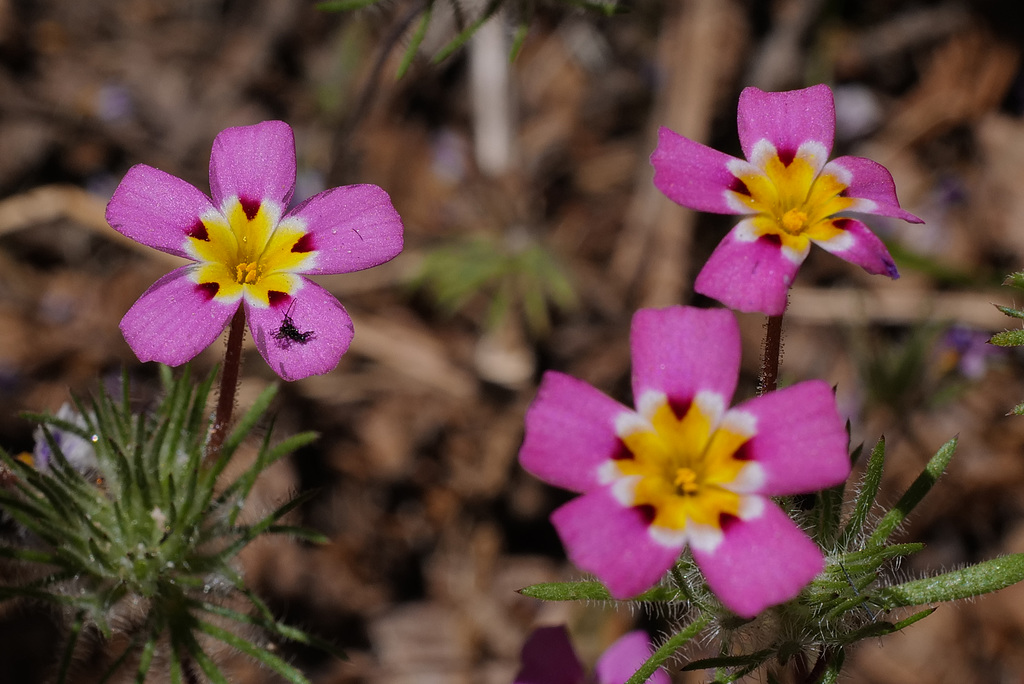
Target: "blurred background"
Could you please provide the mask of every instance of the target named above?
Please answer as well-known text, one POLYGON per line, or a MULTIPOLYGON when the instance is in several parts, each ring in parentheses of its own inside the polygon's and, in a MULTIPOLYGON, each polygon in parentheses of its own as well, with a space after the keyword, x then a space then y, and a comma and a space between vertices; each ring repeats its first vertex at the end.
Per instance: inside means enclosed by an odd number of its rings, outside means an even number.
MULTIPOLYGON (((282 649, 318 683, 504 683, 513 680, 523 640, 536 624, 568 623, 585 662, 633 624, 663 634, 672 621, 605 606, 541 605, 514 592, 527 584, 581 576, 568 563, 546 516, 569 497, 525 475, 515 462, 525 412, 545 368, 572 373, 629 404, 629 320, 636 307, 713 303, 692 293, 692 279, 734 219, 689 213, 655 191, 649 161, 659 125, 737 155, 736 100, 743 86, 779 91, 824 82, 833 86, 838 109, 836 153, 868 156, 892 170, 903 206, 926 220, 924 226, 868 219, 895 256, 903 278, 890 282, 815 249, 799 273, 786 320, 782 382, 819 377, 835 385, 856 445, 885 435, 890 449, 881 500, 892 504, 939 445, 959 433, 959 455, 906 530, 928 548, 892 574, 902 579, 1024 549, 1024 418, 1005 415, 1024 398, 1021 357, 983 343, 995 331, 1017 326, 992 304, 1021 305, 1001 279, 1024 264, 1024 11, 1017 0, 634 0, 613 16, 571 8, 567 2, 512 2, 451 57, 432 59, 483 10, 481 2, 438 0, 408 71, 397 79, 427 4, 421 0, 386 0, 356 12, 328 13, 309 2, 278 0, 0 0, 0 444, 13 453, 32 448, 31 427, 16 412, 56 410, 72 395, 96 391, 128 367, 141 403, 156 391, 156 369, 138 363, 120 335, 117 322, 138 296, 179 260, 123 240, 103 221, 104 204, 129 166, 147 162, 206 190, 211 140, 225 127, 283 118, 295 128, 299 168, 297 201, 328 187, 364 181, 385 187, 406 224, 406 251, 391 263, 366 272, 318 279, 344 303, 356 321, 355 343, 334 372, 284 386, 276 404, 275 435, 317 429, 322 439, 280 465, 261 485, 259 505, 270 506, 298 490, 318 492, 296 520, 326 532, 332 543, 318 548, 282 539, 259 542, 244 555, 250 581, 281 617, 335 642, 351 655, 347 663, 283 644, 282 649), (516 22, 522 9, 534 8, 516 60, 508 63, 516 22)), ((969 603, 946 607, 902 633, 861 645, 848 660, 849 682, 1024 682, 1024 586, 969 603)), ((0 668, 28 682, 57 645, 44 617, 0 606, 0 668)), ((740 398, 754 394, 763 318, 741 315, 746 351, 740 398)), ((242 407, 276 377, 248 345, 239 400, 242 407)), ((234 682, 277 682, 240 659, 234 682)), ((224 345, 216 343, 193 362, 204 373, 217 363, 224 345)), ((676 674, 675 682, 703 682, 701 674, 676 674)))

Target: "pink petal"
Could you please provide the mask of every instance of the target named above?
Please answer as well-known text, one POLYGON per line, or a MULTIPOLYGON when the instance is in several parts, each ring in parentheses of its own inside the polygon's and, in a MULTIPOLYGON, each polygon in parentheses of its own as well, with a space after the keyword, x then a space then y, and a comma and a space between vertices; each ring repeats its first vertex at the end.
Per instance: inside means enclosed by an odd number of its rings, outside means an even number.
MULTIPOLYGON (((646 632, 636 630, 623 635, 607 649, 599 659, 596 665, 597 680, 599 684, 624 684, 648 659, 652 653, 651 642, 646 632)), ((667 673, 663 670, 659 669, 646 681, 650 684, 671 684, 667 673)))
POLYGON ((584 382, 561 373, 550 371, 545 373, 536 398, 526 414, 524 442, 519 453, 519 459, 523 468, 540 479, 556 486, 578 492, 590 491, 598 486, 598 468, 619 453, 624 448, 615 431, 615 417, 631 411, 584 382))
POLYGON ((813 379, 746 401, 735 409, 753 414, 757 420, 757 432, 742 448, 742 455, 760 464, 767 478, 757 492, 771 497, 816 491, 841 483, 849 476, 850 461, 847 449, 848 437, 843 420, 838 412, 834 394, 825 382, 813 379))
POLYGON ((605 585, 614 598, 627 599, 653 587, 678 558, 681 547, 669 548, 654 541, 649 534, 648 520, 640 509, 622 506, 606 487, 586 493, 559 508, 552 514, 551 519, 563 543, 568 557, 576 566, 597 576, 605 585))
POLYGON ((700 211, 727 214, 743 213, 729 203, 727 193, 738 180, 728 169, 727 165, 733 157, 686 138, 662 126, 659 130, 659 143, 650 159, 655 170, 654 185, 671 200, 683 206, 700 211))
POLYGON ((730 519, 724 527, 724 540, 711 553, 694 548, 692 552, 711 589, 726 607, 738 616, 752 618, 766 608, 793 599, 824 568, 824 559, 821 551, 774 503, 766 500, 763 512, 759 517, 747 520, 730 519))
MULTIPOLYGON (((730 308, 745 312, 761 312, 767 315, 778 315, 783 313, 787 304, 788 291, 800 265, 784 253, 778 239, 770 236, 753 239, 744 220, 730 231, 714 251, 696 278, 694 288, 696 292, 716 299, 730 308)), ((801 262, 805 255, 800 255, 801 262)))
POLYGON ((826 159, 831 150, 834 138, 835 114, 833 96, 827 85, 818 85, 800 90, 781 92, 765 92, 753 87, 744 88, 740 96, 738 106, 738 129, 741 146, 748 160, 753 158, 753 149, 758 142, 765 139, 772 143, 782 158, 791 157, 804 142, 813 141, 823 146, 826 159))
POLYGON ((106 220, 115 230, 136 241, 164 252, 178 256, 187 257, 183 247, 189 234, 201 225, 199 217, 213 208, 209 198, 199 190, 185 181, 150 166, 136 165, 128 171, 115 191, 106 208, 106 220))
POLYGON ((849 210, 899 218, 914 223, 923 223, 923 220, 901 208, 897 197, 893 178, 885 167, 869 159, 851 156, 843 156, 832 160, 823 168, 822 173, 831 173, 844 180, 849 175, 848 186, 843 195, 850 198, 869 200, 873 206, 855 206, 849 210))
POLYGON ((245 310, 256 347, 273 371, 285 380, 290 381, 328 372, 335 368, 350 344, 354 334, 351 318, 337 299, 323 288, 306 279, 302 288, 291 297, 272 298, 272 305, 268 307, 254 306, 246 299, 245 310))
POLYGON ((585 680, 584 670, 573 648, 566 630, 564 626, 539 627, 533 631, 524 645, 521 654, 522 666, 513 684, 583 684, 585 680))
POLYGON ((365 184, 340 187, 327 190, 308 199, 288 214, 304 220, 310 233, 309 243, 303 246, 308 250, 317 252, 315 266, 305 272, 314 274, 333 273, 346 273, 375 266, 394 258, 403 248, 403 225, 386 192, 377 186, 365 184))
POLYGON ((216 340, 237 308, 237 303, 224 304, 215 300, 191 279, 190 274, 197 267, 191 265, 174 270, 158 280, 139 298, 122 319, 120 328, 127 342, 141 362, 156 361, 173 367, 188 361, 216 340))
POLYGON ((850 218, 841 217, 832 220, 833 224, 844 232, 828 241, 813 241, 819 246, 829 252, 845 260, 860 266, 869 273, 877 275, 886 275, 894 279, 899 278, 899 273, 893 260, 884 244, 863 222, 850 218))
POLYGON ((681 407, 687 406, 699 391, 708 390, 721 395, 726 405, 732 397, 738 378, 741 350, 738 326, 732 312, 720 309, 699 309, 691 307, 675 306, 663 309, 641 309, 634 314, 631 330, 632 372, 633 393, 637 400, 650 390, 662 392, 681 407))
POLYGON ((227 197, 237 196, 243 201, 243 207, 248 203, 255 206, 267 198, 278 203, 282 212, 286 209, 294 190, 296 174, 296 162, 294 138, 291 126, 281 121, 267 121, 256 125, 227 128, 217 135, 214 141, 210 161, 210 187, 214 202, 220 208, 227 197))

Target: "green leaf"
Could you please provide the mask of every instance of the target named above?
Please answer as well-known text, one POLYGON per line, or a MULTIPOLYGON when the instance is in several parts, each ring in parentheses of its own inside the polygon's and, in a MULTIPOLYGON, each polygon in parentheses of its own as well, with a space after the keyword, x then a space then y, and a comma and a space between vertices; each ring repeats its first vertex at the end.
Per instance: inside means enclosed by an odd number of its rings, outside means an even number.
POLYGON ((1024 289, 1024 271, 1013 273, 1007 276, 1003 282, 1003 285, 1014 287, 1020 289, 1024 289))
POLYGON ((885 446, 885 441, 883 436, 871 451, 861 483, 860 490, 854 504, 854 509, 842 532, 839 542, 839 548, 848 548, 851 542, 863 533, 865 525, 876 500, 884 468, 885 446))
POLYGON ((60 662, 58 670, 57 682, 63 684, 66 680, 74 652, 77 643, 84 625, 86 611, 80 609, 76 614, 70 629, 62 656, 60 662))
POLYGON ((707 658, 693 661, 681 668, 682 671, 692 671, 704 669, 742 667, 753 665, 757 667, 776 654, 774 647, 748 654, 738 655, 730 655, 707 658))
POLYGON ((467 43, 483 24, 490 20, 501 6, 501 0, 490 0, 481 15, 455 37, 439 50, 432 60, 432 63, 437 64, 443 61, 467 43))
POLYGON ((421 16, 418 24, 410 39, 409 45, 407 46, 396 74, 396 80, 401 78, 406 74, 412 63, 424 39, 432 17, 433 7, 433 0, 428 0, 421 16))
POLYGON ((868 545, 880 545, 903 523, 906 518, 929 491, 944 471, 953 455, 958 441, 956 437, 943 445, 929 461, 924 469, 890 511, 886 513, 869 538, 868 545))
POLYGON ((356 10, 368 7, 380 1, 381 0, 324 0, 326 1, 316 3, 315 8, 321 11, 330 12, 339 12, 356 10))
POLYGON ((626 684, 641 684, 649 679, 659 667, 688 642, 700 634, 712 618, 708 615, 702 614, 684 629, 674 635, 658 648, 639 669, 627 680, 626 684))
POLYGON ((208 622, 200 621, 199 626, 200 630, 258 661, 258 662, 279 674, 292 684, 309 684, 309 680, 298 670, 267 650, 239 636, 208 622))
POLYGON ((1024 580, 1024 553, 1018 553, 997 558, 936 576, 912 581, 880 589, 875 595, 885 609, 898 607, 957 600, 992 592, 1024 580))
MULTIPOLYGON (((252 431, 265 413, 278 392, 279 387, 277 383, 272 383, 265 388, 238 422, 223 444, 218 460, 226 463, 241 444, 252 431)), ((224 466, 220 466, 217 470, 222 470, 224 466)))
MULTIPOLYGON (((597 581, 577 581, 575 582, 559 582, 539 583, 520 589, 518 593, 533 598, 549 601, 566 601, 595 600, 610 601, 614 600, 603 584, 597 581)), ((678 589, 658 586, 651 589, 633 598, 629 602, 668 602, 685 599, 685 594, 678 589)))
POLYGON ((1007 347, 1014 346, 1020 346, 1024 345, 1024 329, 1018 329, 1016 330, 1008 330, 995 334, 990 338, 989 343, 999 346, 1007 347))
POLYGON ((1024 319, 1024 311, 1000 305, 996 305, 997 309, 1004 314, 1010 317, 1024 319))

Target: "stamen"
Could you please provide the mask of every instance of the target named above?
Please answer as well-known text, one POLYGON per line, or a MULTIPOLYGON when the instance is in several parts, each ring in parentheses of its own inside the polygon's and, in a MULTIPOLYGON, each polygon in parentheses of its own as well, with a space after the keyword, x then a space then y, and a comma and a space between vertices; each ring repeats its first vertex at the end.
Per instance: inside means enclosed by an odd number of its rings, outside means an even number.
POLYGON ((257 263, 252 263, 242 262, 236 266, 236 281, 240 284, 253 284, 259 281, 261 277, 261 266, 257 263))
POLYGON ((674 482, 675 486, 679 488, 684 495, 693 495, 697 493, 700 487, 697 482, 697 474, 691 469, 687 467, 681 467, 677 470, 674 482))

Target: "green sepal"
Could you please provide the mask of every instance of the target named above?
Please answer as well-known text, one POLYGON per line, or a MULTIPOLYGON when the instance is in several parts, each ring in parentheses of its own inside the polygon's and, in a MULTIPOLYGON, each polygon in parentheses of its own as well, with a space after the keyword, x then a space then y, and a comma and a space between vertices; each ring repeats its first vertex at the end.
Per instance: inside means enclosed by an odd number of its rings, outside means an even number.
POLYGON ((884 609, 958 600, 993 592, 1024 580, 1024 552, 997 558, 936 576, 919 579, 879 589, 874 595, 884 609))

